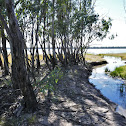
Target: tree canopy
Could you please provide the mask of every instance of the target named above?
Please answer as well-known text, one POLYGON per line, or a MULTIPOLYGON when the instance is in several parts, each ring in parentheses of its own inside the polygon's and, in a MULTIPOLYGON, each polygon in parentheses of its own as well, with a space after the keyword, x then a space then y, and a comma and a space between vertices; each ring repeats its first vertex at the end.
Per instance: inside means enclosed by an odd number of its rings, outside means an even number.
MULTIPOLYGON (((0 33, 6 30, 5 34, 6 38, 9 42, 11 48, 12 62, 12 77, 13 87, 20 88, 24 97, 25 101, 27 107, 34 109, 31 105, 37 103, 32 88, 29 77, 30 72, 35 82, 34 73, 36 66, 38 71, 40 66, 39 48, 41 48, 43 56, 43 59, 48 66, 49 70, 53 70, 57 64, 61 63, 60 64, 65 67, 72 64, 78 64, 81 60, 85 65, 85 54, 92 41, 97 40, 101 40, 105 38, 109 32, 109 30, 111 27, 111 18, 106 19, 102 18, 102 20, 94 10, 95 4, 92 0, 81 0, 77 1, 73 0, 9 0, 11 1, 5 0, 0 0, 0 33), (28 58, 28 53, 30 53, 31 58, 28 58), (29 93, 28 97, 26 92, 29 93)), ((6 46, 3 47, 6 48, 6 46)))

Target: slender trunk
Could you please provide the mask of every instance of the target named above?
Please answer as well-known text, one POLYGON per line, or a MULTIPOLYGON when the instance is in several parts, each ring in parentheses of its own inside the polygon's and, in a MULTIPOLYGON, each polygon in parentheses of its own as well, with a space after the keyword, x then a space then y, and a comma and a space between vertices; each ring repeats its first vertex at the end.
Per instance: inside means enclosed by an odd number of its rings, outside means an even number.
MULTIPOLYGON (((26 68, 29 73, 30 73, 30 65, 28 55, 28 49, 26 45, 26 44, 25 42, 24 49, 25 47, 25 52, 26 64, 26 68)), ((28 36, 27 35, 27 29, 26 32, 25 36, 24 36, 27 41, 28 36)))
MULTIPOLYGON (((8 29, 7 24, 5 27, 11 41, 10 40, 12 47, 12 51, 10 52, 13 52, 12 59, 12 80, 13 86, 18 85, 18 86, 21 90, 22 94, 24 97, 24 101, 25 107, 29 110, 35 111, 34 110, 36 109, 37 103, 35 95, 32 87, 30 81, 28 74, 26 70, 25 60, 24 53, 24 40, 21 31, 20 31, 17 19, 14 13, 14 6, 12 0, 6 0, 6 4, 8 15, 9 23, 9 27, 8 29)), ((5 24, 4 22, 1 23, 5 24)), ((1 14, 0 17, 1 19, 1 14)), ((1 21, 3 21, 2 19, 1 21)))
POLYGON ((1 32, 2 38, 2 47, 3 51, 4 65, 5 73, 3 74, 8 75, 9 73, 8 60, 8 58, 6 46, 6 38, 4 33, 4 29, 3 28, 1 32))
MULTIPOLYGON (((81 35, 80 40, 81 44, 80 42, 81 52, 81 59, 82 57, 81 61, 82 59, 84 64, 85 64, 85 60, 83 52, 84 52, 83 45, 83 33, 84 25, 83 24, 84 20, 85 19, 81 18, 81 35)), ((81 3, 82 4, 80 0, 80 3, 80 11, 82 7, 81 6, 82 6, 81 3)))
MULTIPOLYGON (((46 27, 45 29, 46 25, 45 27, 46 16, 44 11, 44 20, 43 24, 44 22, 43 33, 43 39, 44 51, 45 53, 46 51, 46 50, 45 47, 46 49, 45 44, 46 46, 45 41, 45 31, 46 27)), ((46 55, 44 52, 43 58, 44 61, 45 57, 47 61, 46 55)))
POLYGON ((28 55, 27 50, 26 43, 25 45, 25 51, 26 63, 26 67, 28 72, 30 72, 30 67, 28 55))
MULTIPOLYGON (((48 61, 52 62, 51 61, 47 54, 43 48, 42 44, 40 43, 41 48, 43 52, 46 56, 48 60, 48 61)), ((50 71, 52 70, 48 62, 46 62, 47 65, 50 71)))
POLYGON ((67 64, 67 50, 66 52, 67 44, 66 39, 66 35, 64 35, 64 57, 65 55, 64 61, 65 67, 67 64))
POLYGON ((52 21, 52 43, 53 53, 52 62, 53 68, 53 70, 56 64, 56 60, 55 47, 55 40, 54 27, 54 23, 55 9, 54 8, 55 0, 52 0, 53 4, 53 8, 52 21))
MULTIPOLYGON (((49 58, 51 54, 50 51, 50 44, 49 35, 49 33, 47 37, 48 45, 48 50, 49 58)), ((48 14, 47 15, 47 28, 48 26, 49 19, 48 14)), ((49 28, 48 29, 49 31, 49 28)))
POLYGON ((38 46, 38 42, 37 44, 36 50, 37 58, 37 69, 41 68, 40 67, 40 62, 39 55, 38 46))
POLYGON ((2 70, 3 68, 3 64, 1 58, 1 51, 0 54, 0 66, 2 70))
POLYGON ((37 58, 36 56, 37 60, 36 58, 37 64, 37 69, 41 68, 40 67, 40 61, 39 57, 38 44, 38 34, 39 26, 38 17, 37 19, 37 23, 36 36, 36 45, 35 43, 36 47, 36 54, 37 58))
POLYGON ((35 76, 33 75, 34 73, 34 55, 35 49, 34 44, 33 40, 34 42, 33 37, 33 31, 34 27, 33 18, 32 19, 32 28, 31 39, 32 41, 31 45, 32 43, 31 48, 31 53, 32 59, 31 57, 32 65, 32 76, 35 76))

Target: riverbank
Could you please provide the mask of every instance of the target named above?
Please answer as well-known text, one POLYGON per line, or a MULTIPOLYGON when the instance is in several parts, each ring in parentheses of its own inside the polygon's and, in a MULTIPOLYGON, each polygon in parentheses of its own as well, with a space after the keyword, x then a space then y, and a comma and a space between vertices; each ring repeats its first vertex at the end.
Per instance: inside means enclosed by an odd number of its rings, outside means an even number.
POLYGON ((86 58, 85 56, 86 62, 92 66, 96 66, 100 65, 107 64, 107 61, 103 59, 103 56, 91 54, 86 54, 86 58))
POLYGON ((126 60, 126 53, 109 53, 107 54, 98 54, 98 56, 103 56, 101 57, 105 56, 108 56, 119 57, 123 60, 126 60))
MULTIPOLYGON (((113 103, 103 96, 100 92, 100 91, 95 88, 88 80, 89 75, 91 74, 89 69, 82 65, 75 65, 64 69, 63 70, 64 76, 60 79, 58 83, 56 83, 54 93, 52 93, 52 96, 50 100, 45 100, 45 98, 42 92, 39 93, 37 97, 39 102, 38 110, 34 113, 25 113, 23 110, 17 118, 15 114, 14 116, 13 110, 11 106, 12 105, 14 105, 14 101, 16 101, 16 97, 15 92, 12 92, 11 89, 6 87, 0 88, 1 93, 1 97, 2 97, 4 93, 4 98, 0 98, 1 102, 0 105, 4 103, 4 106, 0 106, 0 107, 4 107, 4 111, 2 108, 0 109, 2 113, 1 115, 0 125, 5 126, 10 125, 8 126, 14 125, 14 126, 18 125, 23 126, 29 125, 30 126, 67 126, 65 125, 74 126, 87 126, 85 125, 94 126, 106 126, 110 125, 117 126, 125 126, 126 124, 126 119, 122 116, 115 112, 116 104, 113 103), (9 95, 13 94, 12 95, 13 103, 7 103, 5 104, 5 98, 6 100, 5 94, 6 96, 9 89, 9 95), (1 117, 5 116, 4 112, 7 112, 5 111, 9 112, 7 118, 1 117), (6 105, 10 105, 10 106, 5 109, 5 105, 6 105)), ((6 102, 11 101, 9 98, 6 102)), ((17 94, 20 92, 16 92, 17 94)))
MULTIPOLYGON (((116 77, 124 79, 126 79, 126 64, 125 66, 121 66, 116 68, 115 69, 114 71, 110 72, 110 74, 112 77, 116 77)), ((115 54, 100 54, 97 56, 106 56, 119 57, 123 60, 126 60, 126 53, 119 53, 115 54)))
POLYGON ((86 54, 85 58, 88 63, 97 62, 101 62, 106 61, 104 60, 102 54, 101 56, 99 55, 90 54, 86 54))

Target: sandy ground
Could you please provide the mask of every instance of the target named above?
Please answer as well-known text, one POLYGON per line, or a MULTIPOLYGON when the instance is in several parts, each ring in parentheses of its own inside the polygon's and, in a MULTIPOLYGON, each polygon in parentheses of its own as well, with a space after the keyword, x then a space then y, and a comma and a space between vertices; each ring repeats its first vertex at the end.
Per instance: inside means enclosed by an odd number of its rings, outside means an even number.
MULTIPOLYGON (((91 72, 85 67, 81 65, 77 66, 75 65, 64 70, 64 75, 62 79, 55 85, 55 90, 50 100, 43 100, 43 99, 39 93, 39 105, 38 110, 34 113, 26 113, 22 111, 21 116, 17 117, 11 113, 8 117, 8 118, 1 119, 0 125, 7 126, 5 125, 14 126, 110 126, 108 125, 115 126, 126 126, 126 121, 125 117, 122 116, 115 112, 116 105, 110 101, 101 94, 99 90, 95 89, 93 85, 89 83, 88 78, 91 72)), ((10 110, 10 107, 17 98, 15 94, 15 97, 11 97, 11 95, 14 96, 15 92, 13 92, 7 87, 1 87, 0 90, 1 94, 0 95, 0 107, 2 107, 3 103, 7 103, 5 94, 8 94, 9 99, 12 98, 9 103, 10 103, 10 106, 4 106, 7 104, 4 104, 3 108, 0 108, 0 114, 3 115, 6 111, 10 110), (7 90, 11 91, 7 93, 7 90)), ((16 92, 17 94, 20 92, 16 92)))

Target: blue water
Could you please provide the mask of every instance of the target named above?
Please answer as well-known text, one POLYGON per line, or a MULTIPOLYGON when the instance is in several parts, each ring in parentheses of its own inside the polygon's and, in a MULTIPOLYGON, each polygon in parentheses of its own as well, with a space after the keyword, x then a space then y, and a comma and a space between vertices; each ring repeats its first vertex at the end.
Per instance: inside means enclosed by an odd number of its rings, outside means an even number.
POLYGON ((113 53, 126 53, 126 49, 89 49, 88 48, 87 53, 96 54, 100 54, 113 53))
POLYGON ((105 73, 105 69, 107 68, 111 71, 112 71, 117 67, 121 66, 126 65, 124 60, 123 62, 121 59, 122 58, 111 57, 105 56, 104 59, 109 63, 107 64, 102 66, 96 67, 93 69, 92 74, 89 79, 89 81, 95 85, 97 89, 99 89, 103 95, 118 105, 117 109, 117 113, 118 112, 123 115, 126 116, 126 86, 123 84, 125 83, 124 80, 110 77, 110 76, 105 73))

